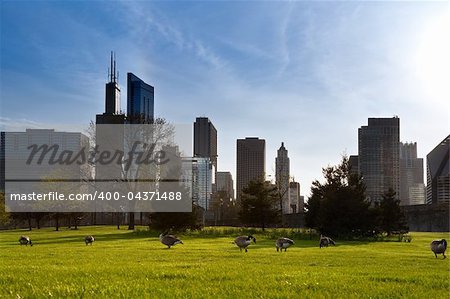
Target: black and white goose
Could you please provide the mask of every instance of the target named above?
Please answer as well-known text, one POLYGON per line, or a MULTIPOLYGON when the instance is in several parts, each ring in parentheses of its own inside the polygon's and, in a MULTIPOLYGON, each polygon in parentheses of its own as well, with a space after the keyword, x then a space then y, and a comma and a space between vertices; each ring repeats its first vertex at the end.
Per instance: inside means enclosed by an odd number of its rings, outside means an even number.
POLYGON ((26 245, 26 247, 29 243, 30 246, 33 246, 33 244, 31 240, 28 236, 21 236, 19 239, 20 246, 21 245, 26 245))
POLYGON ((447 248, 447 241, 444 239, 440 239, 442 240, 433 240, 430 245, 431 250, 432 250, 435 255, 436 259, 437 258, 437 254, 442 254, 445 260, 445 257, 446 259, 445 252, 447 248))
POLYGON ((256 239, 252 236, 250 235, 248 236, 240 236, 235 239, 233 243, 237 245, 242 253, 242 249, 245 249, 245 252, 249 251, 247 249, 247 248, 251 243, 252 239, 254 243, 256 243, 256 239))
POLYGON ((321 235, 320 238, 319 246, 320 248, 325 247, 329 247, 327 246, 331 245, 335 246, 335 242, 331 238, 321 235))
POLYGON ((173 235, 169 235, 168 232, 166 232, 161 234, 160 234, 159 238, 161 243, 167 246, 170 250, 171 246, 173 246, 179 244, 183 244, 183 243, 180 239, 173 235))
POLYGON ((86 236, 85 239, 85 244, 88 245, 92 245, 95 240, 94 236, 90 235, 88 236, 86 236))
POLYGON ((279 250, 281 253, 284 248, 285 252, 288 250, 286 249, 292 245, 294 245, 294 241, 288 238, 283 237, 278 239, 277 240, 275 244, 278 253, 279 250))

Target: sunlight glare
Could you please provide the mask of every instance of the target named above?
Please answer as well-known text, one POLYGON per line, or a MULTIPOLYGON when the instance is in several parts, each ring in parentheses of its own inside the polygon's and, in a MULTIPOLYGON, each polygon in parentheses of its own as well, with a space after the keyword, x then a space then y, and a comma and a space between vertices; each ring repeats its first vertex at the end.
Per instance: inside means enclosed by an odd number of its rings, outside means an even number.
POLYGON ((419 45, 416 54, 416 71, 424 89, 431 102, 448 103, 450 100, 450 13, 447 11, 442 15, 432 20, 419 35, 419 45))

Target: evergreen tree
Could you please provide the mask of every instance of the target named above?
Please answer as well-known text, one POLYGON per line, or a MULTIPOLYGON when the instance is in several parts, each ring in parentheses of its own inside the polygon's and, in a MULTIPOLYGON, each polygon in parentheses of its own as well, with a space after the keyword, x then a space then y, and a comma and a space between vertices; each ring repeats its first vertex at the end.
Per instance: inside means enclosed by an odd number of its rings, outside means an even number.
POLYGON ((258 179, 260 180, 251 181, 246 188, 243 189, 241 196, 241 205, 239 215, 239 217, 242 223, 250 225, 258 225, 264 230, 267 224, 273 224, 278 222, 280 218, 280 212, 278 204, 278 199, 277 188, 268 182, 258 179))
POLYGON ((306 205, 306 210, 305 220, 308 227, 314 228, 325 234, 336 237, 356 237, 373 233, 376 222, 374 210, 370 208, 370 203, 366 200, 365 191, 365 186, 360 175, 351 172, 350 166, 348 158, 344 156, 340 165, 323 168, 324 184, 315 179, 311 188, 311 196, 306 205))
POLYGON ((407 227, 405 223, 404 216, 400 209, 400 201, 396 197, 396 193, 391 187, 382 195, 382 199, 378 206, 379 212, 379 222, 381 230, 387 233, 388 237, 394 231, 400 231, 407 230, 407 227))

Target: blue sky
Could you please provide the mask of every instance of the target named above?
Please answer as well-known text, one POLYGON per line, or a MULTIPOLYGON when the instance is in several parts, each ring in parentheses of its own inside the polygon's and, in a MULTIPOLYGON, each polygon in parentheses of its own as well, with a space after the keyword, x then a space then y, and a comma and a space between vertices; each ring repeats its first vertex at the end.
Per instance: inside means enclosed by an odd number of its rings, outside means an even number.
POLYGON ((116 51, 122 94, 122 109, 126 109, 126 72, 132 72, 155 87, 155 113, 175 123, 192 123, 197 116, 208 116, 217 128, 219 141, 219 170, 235 173, 236 139, 255 135, 266 139, 266 172, 273 175, 276 150, 283 140, 290 153, 292 175, 302 184, 301 193, 308 196, 311 180, 321 177, 321 167, 339 162, 342 153, 357 154, 357 128, 366 124, 368 117, 391 117, 398 114, 401 124, 401 141, 418 141, 419 156, 423 157, 449 133, 450 92, 449 33, 449 2, 210 2, 204 1, 164 2, 54 1, 48 2, 2 1, 0 5, 1 87, 0 126, 38 127, 48 123, 87 123, 104 110, 104 93, 110 50, 116 51))

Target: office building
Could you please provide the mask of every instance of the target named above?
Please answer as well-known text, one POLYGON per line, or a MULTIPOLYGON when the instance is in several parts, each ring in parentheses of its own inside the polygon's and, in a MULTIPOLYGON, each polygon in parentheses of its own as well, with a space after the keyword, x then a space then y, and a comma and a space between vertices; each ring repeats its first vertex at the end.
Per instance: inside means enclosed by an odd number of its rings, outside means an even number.
POLYGON ((290 212, 288 213, 298 213, 302 212, 304 207, 303 198, 300 194, 300 183, 296 182, 290 182, 289 185, 289 194, 290 208, 290 212))
POLYGON ((226 195, 230 200, 234 200, 234 186, 232 175, 230 172, 217 172, 216 183, 217 192, 224 192, 226 195))
POLYGON ((183 181, 192 186, 191 191, 190 189, 193 203, 205 210, 205 211, 211 208, 212 202, 211 203, 212 195, 212 185, 214 178, 214 167, 212 163, 208 158, 194 157, 192 158, 182 158, 182 177, 183 181))
POLYGON ((209 158, 217 171, 217 131, 211 121, 206 117, 197 117, 194 123, 194 157, 198 157, 209 158))
POLYGON ((278 194, 281 198, 282 202, 282 213, 287 214, 291 212, 291 209, 289 199, 289 190, 290 168, 290 161, 288 156, 288 152, 284 146, 284 143, 282 142, 280 147, 277 152, 277 156, 275 160, 275 164, 276 172, 275 174, 276 178, 276 183, 278 194))
POLYGON ((142 80, 132 73, 127 73, 127 119, 129 123, 152 123, 154 119, 154 87, 146 83, 142 80))
POLYGON ((237 194, 236 195, 239 202, 240 198, 240 195, 243 189, 247 186, 250 181, 260 179, 264 180, 265 176, 265 140, 257 137, 247 137, 246 139, 237 139, 237 149, 236 190, 237 194))
MULTIPOLYGON (((73 193, 87 192, 87 185, 80 182, 92 179, 92 168, 81 156, 89 157, 89 138, 84 134, 77 132, 59 132, 52 129, 26 129, 26 132, 1 132, 1 149, 0 154, 2 158, 0 167, 2 171, 1 180, 2 190, 12 193, 55 192, 66 193, 68 189, 73 193), (55 179, 68 181, 53 183, 55 179)), ((74 206, 69 204, 56 204, 50 201, 46 202, 32 201, 24 204, 17 202, 10 202, 9 208, 18 212, 29 212, 34 211, 38 212, 61 211, 68 211, 74 206)))
POLYGON ((109 82, 106 83, 105 88, 105 112, 102 114, 96 114, 96 124, 124 124, 125 115, 121 112, 120 95, 120 89, 118 83, 118 77, 116 71, 116 67, 115 54, 111 53, 109 74, 109 82))
POLYGON ((7 173, 10 179, 17 173, 21 175, 16 179, 44 179, 47 175, 51 175, 61 169, 66 172, 70 172, 71 177, 79 178, 83 175, 88 175, 87 169, 90 169, 87 162, 83 163, 69 163, 82 150, 88 158, 89 146, 89 138, 84 134, 77 132, 60 132, 53 129, 26 129, 26 132, 1 132, 2 139, 1 150, 1 156, 5 157, 7 173), (42 150, 38 150, 33 155, 33 149, 40 149, 42 145, 42 150))
POLYGON ((449 163, 450 143, 450 134, 432 150, 427 156, 427 177, 426 200, 426 204, 431 204, 450 201, 450 167, 449 163))
POLYGON ((365 193, 370 201, 377 202, 381 200, 384 193, 391 187, 395 192, 398 199, 400 186, 399 147, 400 120, 397 116, 392 118, 368 118, 368 126, 362 126, 358 131, 358 143, 359 171, 363 178, 367 188, 365 193))
POLYGON ((401 205, 410 205, 425 204, 425 189, 423 173, 423 159, 417 157, 417 143, 404 143, 400 142, 400 192, 399 196, 401 205))
MULTIPOLYGON (((95 141, 99 151, 105 151, 114 152, 117 150, 124 150, 124 130, 123 125, 125 122, 125 115, 121 112, 120 95, 120 89, 118 83, 118 77, 116 69, 115 53, 111 52, 109 75, 109 81, 105 87, 105 112, 101 114, 96 115, 95 141)), ((106 164, 97 164, 95 174, 97 180, 116 180, 122 178, 122 167, 116 163, 110 163, 106 164)))
POLYGON ((351 155, 349 156, 350 174, 359 174, 359 159, 358 155, 351 155))

